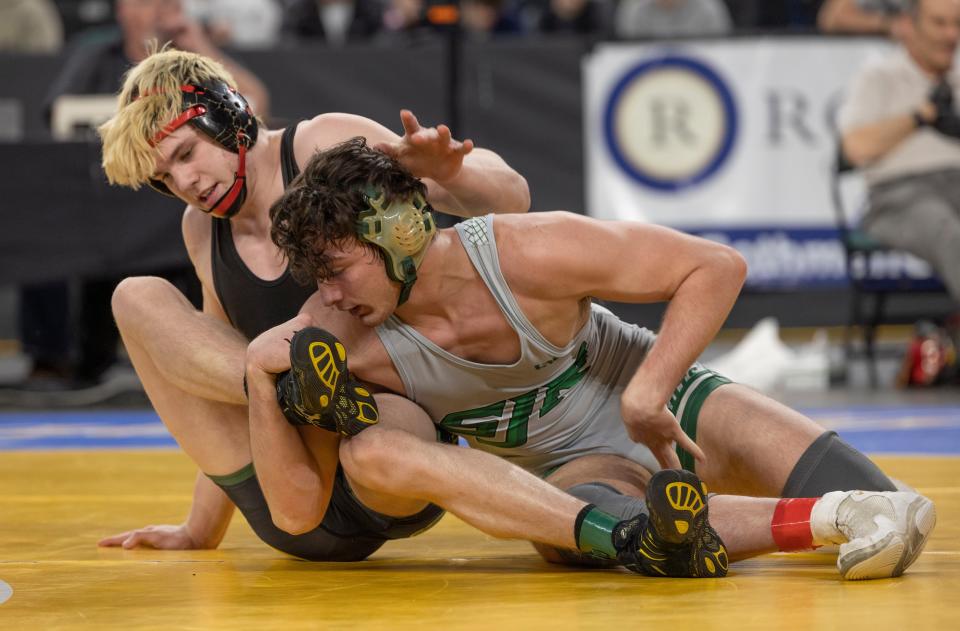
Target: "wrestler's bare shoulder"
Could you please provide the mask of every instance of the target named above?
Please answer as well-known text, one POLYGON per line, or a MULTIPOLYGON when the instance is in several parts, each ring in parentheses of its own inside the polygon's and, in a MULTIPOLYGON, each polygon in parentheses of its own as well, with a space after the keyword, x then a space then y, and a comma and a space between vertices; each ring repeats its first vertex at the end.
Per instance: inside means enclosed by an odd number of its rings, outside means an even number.
POLYGON ((393 142, 399 137, 391 131, 373 120, 361 116, 344 113, 324 113, 301 123, 298 128, 294 143, 295 155, 299 164, 304 165, 316 151, 328 148, 357 136, 365 137, 370 145, 382 142, 393 142))
POLYGON ((183 212, 181 226, 184 243, 191 259, 196 261, 196 256, 207 249, 203 246, 209 245, 211 229, 211 220, 210 215, 189 204, 183 212))
POLYGON ((569 239, 577 239, 578 235, 589 229, 588 225, 592 220, 580 215, 566 211, 548 211, 523 214, 499 214, 494 217, 493 227, 501 262, 524 261, 538 260, 542 256, 553 256, 565 249, 557 244, 569 239))
POLYGON ((196 272, 202 283, 208 280, 210 273, 210 257, 211 217, 194 206, 188 205, 184 211, 181 223, 183 241, 190 260, 194 267, 196 272))

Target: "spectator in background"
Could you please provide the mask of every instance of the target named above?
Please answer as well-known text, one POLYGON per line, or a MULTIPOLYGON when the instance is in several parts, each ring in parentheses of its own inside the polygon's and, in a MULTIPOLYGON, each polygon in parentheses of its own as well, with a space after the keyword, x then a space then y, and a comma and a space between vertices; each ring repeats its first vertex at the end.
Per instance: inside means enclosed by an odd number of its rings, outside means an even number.
MULTIPOLYGON (((110 308, 110 297, 119 278, 82 278, 77 298, 79 305, 78 325, 74 325, 69 307, 72 301, 69 282, 62 281, 22 287, 20 302, 20 333, 23 350, 33 361, 33 368, 23 387, 30 389, 62 389, 96 385, 116 360, 118 337, 110 308), (74 343, 72 332, 77 331, 78 338, 74 343)), ((50 87, 45 103, 48 119, 55 100, 63 95, 115 94, 120 87, 124 72, 148 55, 148 42, 155 39, 161 42, 170 41, 178 48, 218 59, 230 70, 253 108, 260 116, 265 116, 269 105, 266 89, 256 77, 221 53, 207 37, 200 25, 185 14, 181 0, 116 0, 115 15, 119 30, 110 38, 81 39, 74 48, 61 72, 50 87)), ((176 282, 193 282, 190 270, 169 270, 165 273, 176 282)))
POLYGON ((872 239, 927 260, 941 277, 952 297, 960 303, 960 116, 954 103, 960 95, 960 76, 953 64, 960 37, 960 0, 911 0, 899 20, 903 35, 901 46, 887 57, 865 68, 856 78, 841 111, 840 122, 843 149, 848 159, 862 168, 869 190, 869 208, 861 227, 872 239))
POLYGON ((51 0, 3 0, 0 4, 0 52, 33 53, 56 53, 63 44, 63 26, 59 13, 51 0))
POLYGON ((443 5, 431 4, 434 13, 430 14, 424 0, 388 0, 382 16, 382 27, 375 40, 382 46, 392 46, 436 38, 439 33, 448 32, 451 26, 458 23, 459 17, 458 9, 452 5, 443 5))
POLYGON ((461 0, 460 7, 461 28, 470 37, 474 39, 484 39, 497 36, 522 34, 524 31, 522 23, 513 6, 509 4, 508 0, 461 0))
POLYGON ((297 39, 322 41, 331 46, 342 46, 348 42, 368 40, 380 30, 382 19, 382 7, 379 0, 285 0, 285 4, 282 29, 284 34, 297 39))
POLYGON ((816 31, 817 17, 824 0, 725 0, 737 27, 742 29, 766 31, 816 31))
POLYGON ((178 49, 199 53, 219 60, 232 72, 251 105, 261 117, 268 114, 268 94, 262 83, 248 71, 224 55, 206 35, 201 25, 186 14, 181 0, 116 0, 115 17, 120 30, 104 41, 80 41, 72 51, 65 66, 48 91, 46 102, 47 115, 57 96, 71 94, 114 94, 119 88, 123 74, 133 65, 146 57, 149 41, 156 40, 162 44, 169 41, 178 49))
POLYGON ((278 0, 184 0, 186 13, 192 18, 204 25, 206 32, 216 45, 237 48, 269 48, 277 43, 282 17, 282 11, 278 0))
POLYGON ((782 31, 806 31, 813 32, 817 30, 817 17, 825 0, 753 0, 754 27, 765 30, 782 31))
POLYGON ((64 25, 65 41, 71 42, 78 33, 105 29, 114 25, 114 6, 117 0, 53 0, 56 6, 64 25))
POLYGON ((550 34, 604 35, 609 32, 611 20, 611 4, 605 0, 549 0, 543 8, 537 21, 537 28, 540 32, 550 34))
POLYGON ((390 0, 382 13, 382 34, 387 37, 400 34, 408 34, 418 32, 429 26, 425 17, 425 8, 423 0, 390 0))
POLYGON ((893 31, 892 27, 900 22, 895 19, 902 9, 902 0, 825 0, 817 15, 817 25, 823 33, 873 34, 896 35, 893 31))
POLYGON ((614 22, 616 34, 623 38, 713 35, 728 34, 732 29, 732 22, 727 8, 721 0, 622 0, 617 8, 614 22))

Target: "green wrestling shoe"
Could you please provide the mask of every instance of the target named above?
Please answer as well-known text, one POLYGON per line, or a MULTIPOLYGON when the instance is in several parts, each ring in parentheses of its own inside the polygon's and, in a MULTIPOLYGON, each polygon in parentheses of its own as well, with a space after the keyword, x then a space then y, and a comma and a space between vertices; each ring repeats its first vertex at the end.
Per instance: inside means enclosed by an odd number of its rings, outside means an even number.
POLYGON ((650 478, 645 497, 650 516, 641 515, 621 523, 614 532, 614 543, 619 552, 618 558, 627 569, 650 576, 671 577, 717 578, 726 576, 728 567, 728 556, 721 539, 708 523, 706 488, 695 474, 682 470, 662 470, 650 478))
POLYGON ((378 410, 373 395, 349 374, 345 349, 335 336, 321 328, 309 327, 295 333, 290 343, 291 370, 279 376, 276 384, 278 402, 285 417, 293 425, 312 425, 347 436, 351 436, 378 422, 378 410))

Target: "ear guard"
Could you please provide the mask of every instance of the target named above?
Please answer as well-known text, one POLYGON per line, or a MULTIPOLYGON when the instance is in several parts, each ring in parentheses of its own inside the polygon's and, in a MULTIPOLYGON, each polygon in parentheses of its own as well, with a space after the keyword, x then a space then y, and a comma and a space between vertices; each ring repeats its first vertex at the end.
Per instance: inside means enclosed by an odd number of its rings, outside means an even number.
POLYGON ((370 188, 365 193, 368 203, 368 209, 361 212, 357 222, 357 232, 360 239, 377 246, 384 252, 386 268, 389 277, 402 285, 398 306, 406 301, 417 278, 417 270, 426 251, 427 246, 436 232, 436 225, 428 206, 422 195, 418 193, 411 198, 396 200, 385 206, 385 192, 370 188))

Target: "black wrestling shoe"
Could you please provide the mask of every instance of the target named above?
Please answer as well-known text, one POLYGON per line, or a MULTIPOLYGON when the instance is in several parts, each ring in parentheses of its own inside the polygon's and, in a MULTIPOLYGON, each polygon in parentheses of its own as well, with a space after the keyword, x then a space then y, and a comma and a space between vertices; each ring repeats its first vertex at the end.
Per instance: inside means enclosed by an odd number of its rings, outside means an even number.
POLYGON ((378 410, 373 395, 348 373, 345 348, 334 335, 324 330, 314 327, 309 327, 295 333, 290 343, 291 370, 279 376, 276 383, 278 402, 287 420, 294 425, 312 425, 347 436, 351 436, 378 422, 378 410))
POLYGON ((650 576, 707 578, 725 576, 728 568, 728 556, 721 539, 708 523, 706 488, 695 474, 681 470, 664 470, 653 475, 648 485, 645 499, 650 515, 639 515, 618 525, 614 533, 614 543, 619 552, 618 558, 627 569, 650 576))

